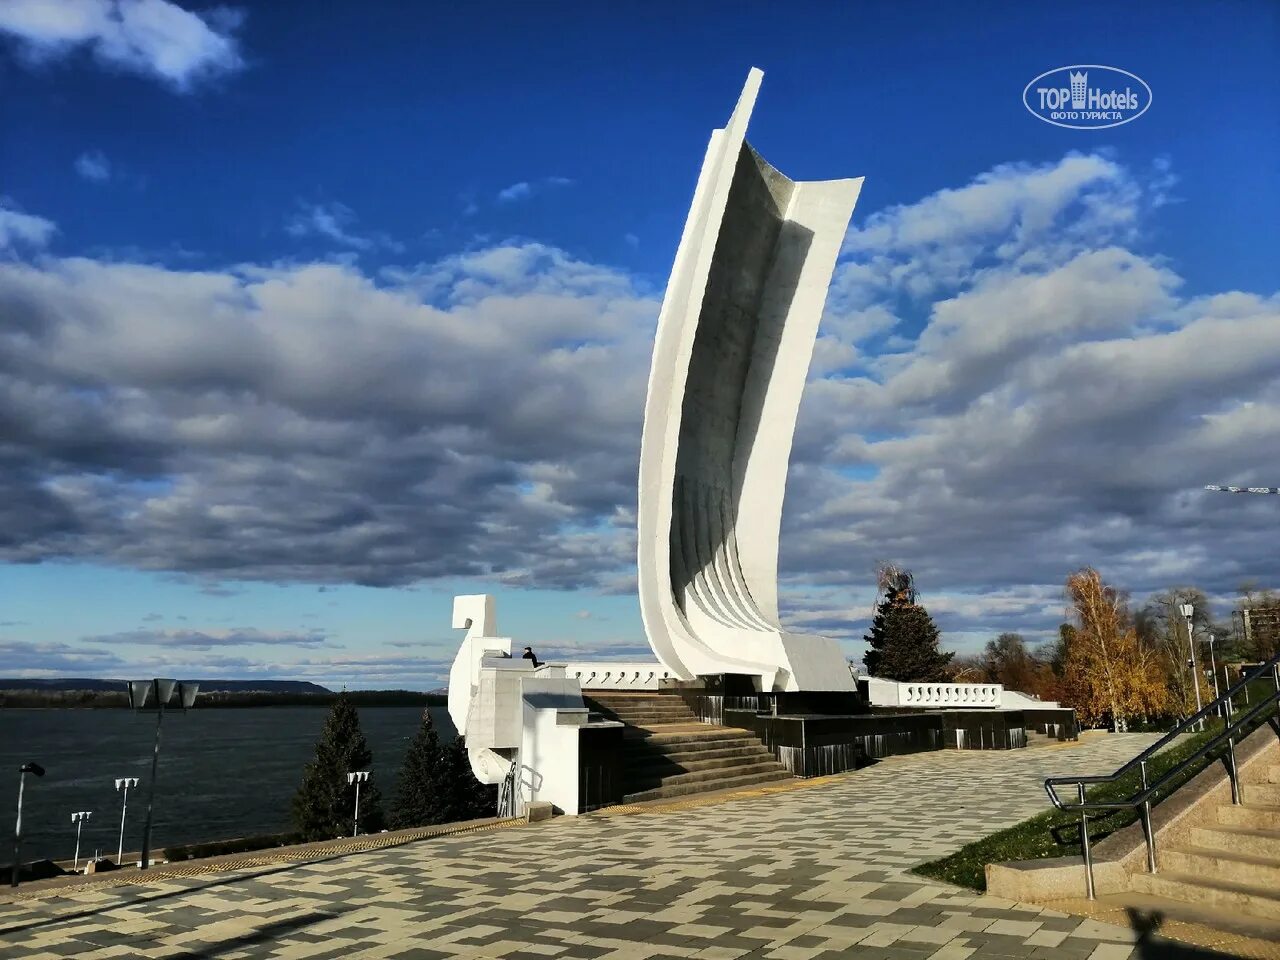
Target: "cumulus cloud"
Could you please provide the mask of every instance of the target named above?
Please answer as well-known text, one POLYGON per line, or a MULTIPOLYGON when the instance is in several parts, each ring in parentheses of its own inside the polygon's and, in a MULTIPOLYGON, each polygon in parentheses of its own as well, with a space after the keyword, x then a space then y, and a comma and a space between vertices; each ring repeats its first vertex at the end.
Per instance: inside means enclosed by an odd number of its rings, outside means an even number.
POLYGON ((45 246, 56 231, 56 225, 50 220, 16 210, 8 199, 0 197, 0 254, 20 247, 37 248, 45 246))
POLYGON ((380 247, 398 252, 404 249, 402 244, 381 233, 362 235, 353 230, 357 217, 349 207, 337 202, 311 204, 301 202, 300 208, 286 223, 286 232, 295 237, 311 237, 331 241, 342 246, 364 251, 380 247))
POLYGON ((243 17, 238 11, 220 6, 198 15, 166 0, 8 0, 0 6, 0 33, 10 37, 29 61, 40 62, 62 58, 80 50, 89 50, 98 62, 108 67, 156 78, 179 91, 189 91, 202 80, 241 69, 244 64, 234 35, 243 17))
POLYGON ((111 164, 101 151, 95 150, 81 154, 76 159, 73 165, 76 173, 83 179, 95 182, 103 182, 109 180, 111 176, 111 164))
MULTIPOLYGON (((68 558, 224 580, 401 585, 432 578, 477 578, 494 585, 634 591, 635 466, 657 295, 626 274, 538 243, 505 243, 369 275, 348 264, 266 264, 197 272, 69 257, 0 264, 0 528, 0 559, 26 562, 68 558)), ((1199 491, 1207 481, 1273 485, 1280 471, 1280 300, 1273 291, 1188 294, 1172 265, 1146 251, 1146 216, 1169 173, 1132 171, 1106 155, 1071 155, 1052 165, 1003 165, 964 185, 867 217, 846 243, 798 425, 783 530, 784 619, 798 628, 846 637, 853 652, 870 616, 874 565, 887 558, 909 565, 948 635, 969 644, 1005 629, 1046 637, 1062 615, 1061 584, 1068 570, 1090 562, 1136 595, 1193 580, 1217 596, 1271 568, 1273 517, 1264 498, 1214 498, 1199 491)), ((399 660, 389 654, 359 667, 392 678, 399 660)), ((618 641, 618 657, 644 654, 634 639, 618 641)), ((437 667, 413 662, 423 678, 437 667)))
POLYGON ((0 264, 0 310, 13 321, 0 332, 0 406, 3 512, 12 524, 0 552, 7 561, 76 556, 150 570, 172 570, 214 578, 402 585, 433 576, 476 575, 536 586, 578 586, 626 563, 631 533, 618 508, 632 499, 646 352, 657 304, 615 271, 574 260, 559 250, 530 244, 495 248, 449 259, 378 284, 349 265, 317 264, 200 272, 71 258, 32 264, 0 264))

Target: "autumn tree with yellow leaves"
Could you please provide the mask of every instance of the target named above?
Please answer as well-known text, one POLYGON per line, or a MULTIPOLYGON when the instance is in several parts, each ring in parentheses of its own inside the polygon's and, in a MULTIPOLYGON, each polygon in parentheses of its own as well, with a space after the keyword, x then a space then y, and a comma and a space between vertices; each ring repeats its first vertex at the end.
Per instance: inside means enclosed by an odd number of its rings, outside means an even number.
POLYGON ((1123 595, 1105 583, 1098 571, 1087 567, 1067 577, 1066 591, 1076 623, 1066 653, 1063 681, 1065 700, 1076 708, 1078 718, 1083 726, 1109 721, 1116 731, 1123 731, 1131 721, 1162 715, 1167 709, 1169 693, 1165 669, 1158 652, 1141 643, 1123 595))

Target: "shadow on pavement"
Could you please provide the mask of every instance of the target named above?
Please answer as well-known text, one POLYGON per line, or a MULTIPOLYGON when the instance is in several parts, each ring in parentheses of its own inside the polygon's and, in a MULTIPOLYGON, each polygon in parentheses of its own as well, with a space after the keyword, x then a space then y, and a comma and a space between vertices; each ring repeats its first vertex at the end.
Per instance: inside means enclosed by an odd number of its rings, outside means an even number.
POLYGON ((1143 911, 1127 906, 1126 911, 1132 929, 1139 935, 1134 945, 1138 957, 1142 960, 1211 960, 1236 956, 1203 947, 1180 943, 1157 937, 1158 931, 1164 920, 1164 914, 1159 911, 1143 911))

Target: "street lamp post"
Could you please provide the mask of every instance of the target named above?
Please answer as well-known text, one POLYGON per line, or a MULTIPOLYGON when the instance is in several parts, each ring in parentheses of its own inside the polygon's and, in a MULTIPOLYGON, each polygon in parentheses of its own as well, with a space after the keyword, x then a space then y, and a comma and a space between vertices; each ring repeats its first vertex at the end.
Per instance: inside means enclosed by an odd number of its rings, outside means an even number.
POLYGON ((118 792, 123 788, 123 798, 117 859, 117 865, 121 864, 123 849, 123 841, 127 811, 127 798, 130 787, 137 787, 140 779, 136 777, 115 778, 115 786, 118 792))
POLYGON ((354 783, 356 788, 355 801, 355 808, 353 822, 353 837, 359 836, 358 835, 360 792, 360 783, 367 782, 370 776, 370 771, 357 771, 347 773, 347 781, 349 785, 354 783))
POLYGON ((1193 622, 1194 606, 1189 603, 1182 603, 1180 607, 1180 611, 1185 620, 1188 631, 1188 639, 1190 651, 1190 661, 1192 672, 1192 678, 1196 698, 1197 714, 1202 708, 1202 702, 1199 687, 1199 682, 1193 636, 1193 622))
POLYGON ((88 820, 91 816, 92 811, 79 811, 71 814, 71 821, 76 824, 76 841, 74 858, 73 863, 73 872, 78 872, 78 861, 81 837, 81 831, 84 821, 88 820))
POLYGON ((151 832, 153 819, 153 807, 159 755, 161 726, 165 708, 176 689, 179 694, 181 708, 184 712, 193 706, 199 685, 193 682, 180 682, 170 679, 157 679, 126 682, 130 698, 130 705, 137 712, 156 710, 157 722, 155 736, 140 868, 146 870, 149 866, 151 832))
POLYGON ((1216 659, 1214 653, 1215 636, 1211 633, 1207 637, 1210 650, 1211 662, 1211 671, 1213 679, 1214 697, 1215 701, 1219 699, 1219 688, 1216 670, 1216 659))
POLYGON ((20 856, 22 816, 25 780, 26 773, 32 773, 38 777, 44 777, 45 769, 33 760, 21 765, 19 769, 20 778, 17 805, 17 815, 15 827, 13 850, 13 862, 11 886, 16 888, 19 884, 19 880, 21 863, 20 856))

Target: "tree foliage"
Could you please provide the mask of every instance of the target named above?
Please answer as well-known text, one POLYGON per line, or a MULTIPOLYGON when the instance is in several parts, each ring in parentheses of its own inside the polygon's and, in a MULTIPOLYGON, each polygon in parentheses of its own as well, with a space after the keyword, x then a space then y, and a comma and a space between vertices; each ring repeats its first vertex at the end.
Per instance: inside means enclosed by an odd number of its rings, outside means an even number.
POLYGON ((459 736, 446 746, 442 744, 430 713, 424 711, 421 725, 407 752, 398 782, 391 810, 391 823, 397 829, 456 822, 492 816, 496 807, 496 789, 479 783, 472 771, 463 739, 459 736))
POLYGON ((911 573, 897 568, 882 568, 880 580, 884 595, 879 604, 869 632, 864 638, 870 647, 863 657, 867 670, 872 676, 906 682, 915 681, 943 681, 949 677, 948 667, 954 654, 940 652, 939 647, 939 631, 925 608, 919 605, 911 573))
MULTIPOLYGON (((326 720, 312 761, 306 766, 302 781, 292 803, 292 816, 296 830, 307 840, 322 840, 350 834, 353 828, 356 788, 347 782, 347 773, 372 769, 372 753, 360 727, 358 713, 350 698, 344 693, 338 696, 326 720)), ((375 783, 371 780, 360 785, 360 827, 363 832, 374 832, 384 828, 380 793, 375 783)))
POLYGON ((1076 620, 1068 645, 1064 676, 1065 699, 1075 708, 1082 723, 1089 725, 1109 721, 1116 730, 1123 730, 1131 720, 1162 715, 1167 710, 1168 694, 1166 671, 1156 652, 1140 643, 1123 594, 1106 584, 1095 569, 1085 568, 1068 576, 1066 589, 1076 620))

